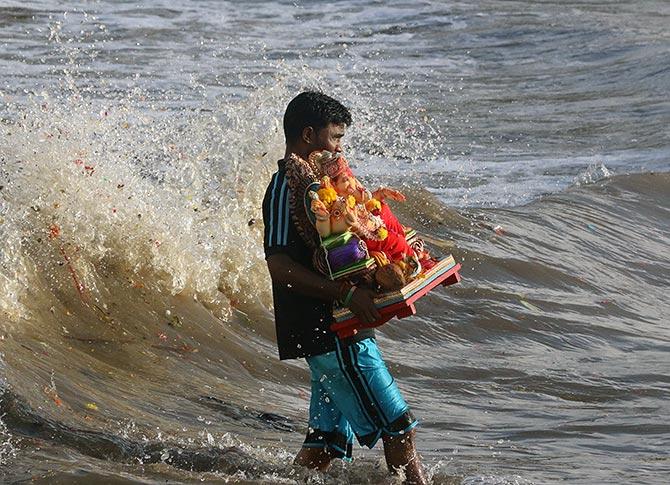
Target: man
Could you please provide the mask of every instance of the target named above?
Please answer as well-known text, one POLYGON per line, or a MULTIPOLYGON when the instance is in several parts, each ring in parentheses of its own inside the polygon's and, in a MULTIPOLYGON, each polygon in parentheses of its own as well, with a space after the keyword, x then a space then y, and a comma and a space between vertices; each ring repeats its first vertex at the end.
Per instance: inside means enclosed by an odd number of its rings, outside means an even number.
POLYGON ((315 272, 312 265, 312 251, 302 238, 292 216, 286 167, 292 153, 306 160, 314 150, 342 151, 341 142, 352 119, 349 110, 333 98, 317 92, 302 92, 288 104, 283 120, 286 143, 285 159, 278 161, 278 170, 273 176, 266 192, 263 204, 265 255, 272 281, 277 339, 280 359, 305 358, 310 366, 312 393, 310 405, 309 430, 302 448, 294 459, 296 464, 325 471, 334 457, 350 461, 354 434, 360 443, 372 448, 381 436, 387 464, 392 474, 404 470, 407 483, 426 483, 414 442, 414 428, 417 423, 399 392, 383 361, 375 342, 373 329, 363 330, 349 339, 341 340, 331 330, 333 301, 343 301, 362 322, 372 322, 381 317, 373 303, 374 293, 370 290, 332 281, 315 272))

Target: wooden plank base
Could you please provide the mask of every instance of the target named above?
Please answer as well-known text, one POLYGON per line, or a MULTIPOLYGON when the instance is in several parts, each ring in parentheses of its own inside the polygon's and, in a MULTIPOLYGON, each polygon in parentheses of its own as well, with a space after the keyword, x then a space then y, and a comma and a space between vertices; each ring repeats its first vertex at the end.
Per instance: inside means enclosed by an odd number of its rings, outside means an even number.
POLYGON ((351 318, 332 324, 330 329, 336 332, 339 338, 346 338, 355 335, 359 329, 378 327, 395 317, 400 319, 416 314, 415 302, 438 286, 449 286, 460 282, 461 278, 459 272, 461 265, 457 264, 446 272, 433 280, 417 291, 406 299, 390 305, 378 308, 381 318, 373 323, 367 324, 363 324, 355 316, 351 318))

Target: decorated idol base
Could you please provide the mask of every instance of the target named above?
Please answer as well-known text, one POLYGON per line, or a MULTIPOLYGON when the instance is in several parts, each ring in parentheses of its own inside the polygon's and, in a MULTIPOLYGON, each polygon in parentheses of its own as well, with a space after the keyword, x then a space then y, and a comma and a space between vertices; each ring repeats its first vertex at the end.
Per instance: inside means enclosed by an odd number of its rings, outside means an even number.
POLYGON ((358 319, 348 308, 337 307, 333 313, 335 322, 331 327, 341 339, 355 335, 359 329, 377 327, 395 317, 402 318, 416 314, 415 302, 438 286, 448 286, 459 282, 461 278, 459 272, 461 265, 455 262, 454 257, 450 255, 439 261, 430 269, 420 274, 408 284, 399 290, 382 294, 375 299, 375 304, 382 318, 370 324, 363 324, 358 319))

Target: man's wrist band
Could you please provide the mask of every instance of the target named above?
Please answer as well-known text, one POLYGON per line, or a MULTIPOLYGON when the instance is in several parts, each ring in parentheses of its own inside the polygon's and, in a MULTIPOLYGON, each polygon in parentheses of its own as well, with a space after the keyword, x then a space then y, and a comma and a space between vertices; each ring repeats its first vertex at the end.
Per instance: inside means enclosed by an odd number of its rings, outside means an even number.
POLYGON ((352 299, 354 293, 357 288, 356 286, 351 286, 343 302, 343 307, 348 307, 352 299))

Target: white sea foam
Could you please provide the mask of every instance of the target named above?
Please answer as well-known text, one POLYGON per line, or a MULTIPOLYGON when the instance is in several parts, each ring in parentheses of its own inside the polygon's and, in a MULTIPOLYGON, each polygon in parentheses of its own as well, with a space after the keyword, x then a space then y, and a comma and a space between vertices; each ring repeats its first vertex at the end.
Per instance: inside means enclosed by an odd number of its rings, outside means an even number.
POLYGON ((574 184, 580 186, 593 184, 611 177, 613 175, 613 171, 608 168, 603 162, 590 164, 586 169, 575 177, 574 184))

